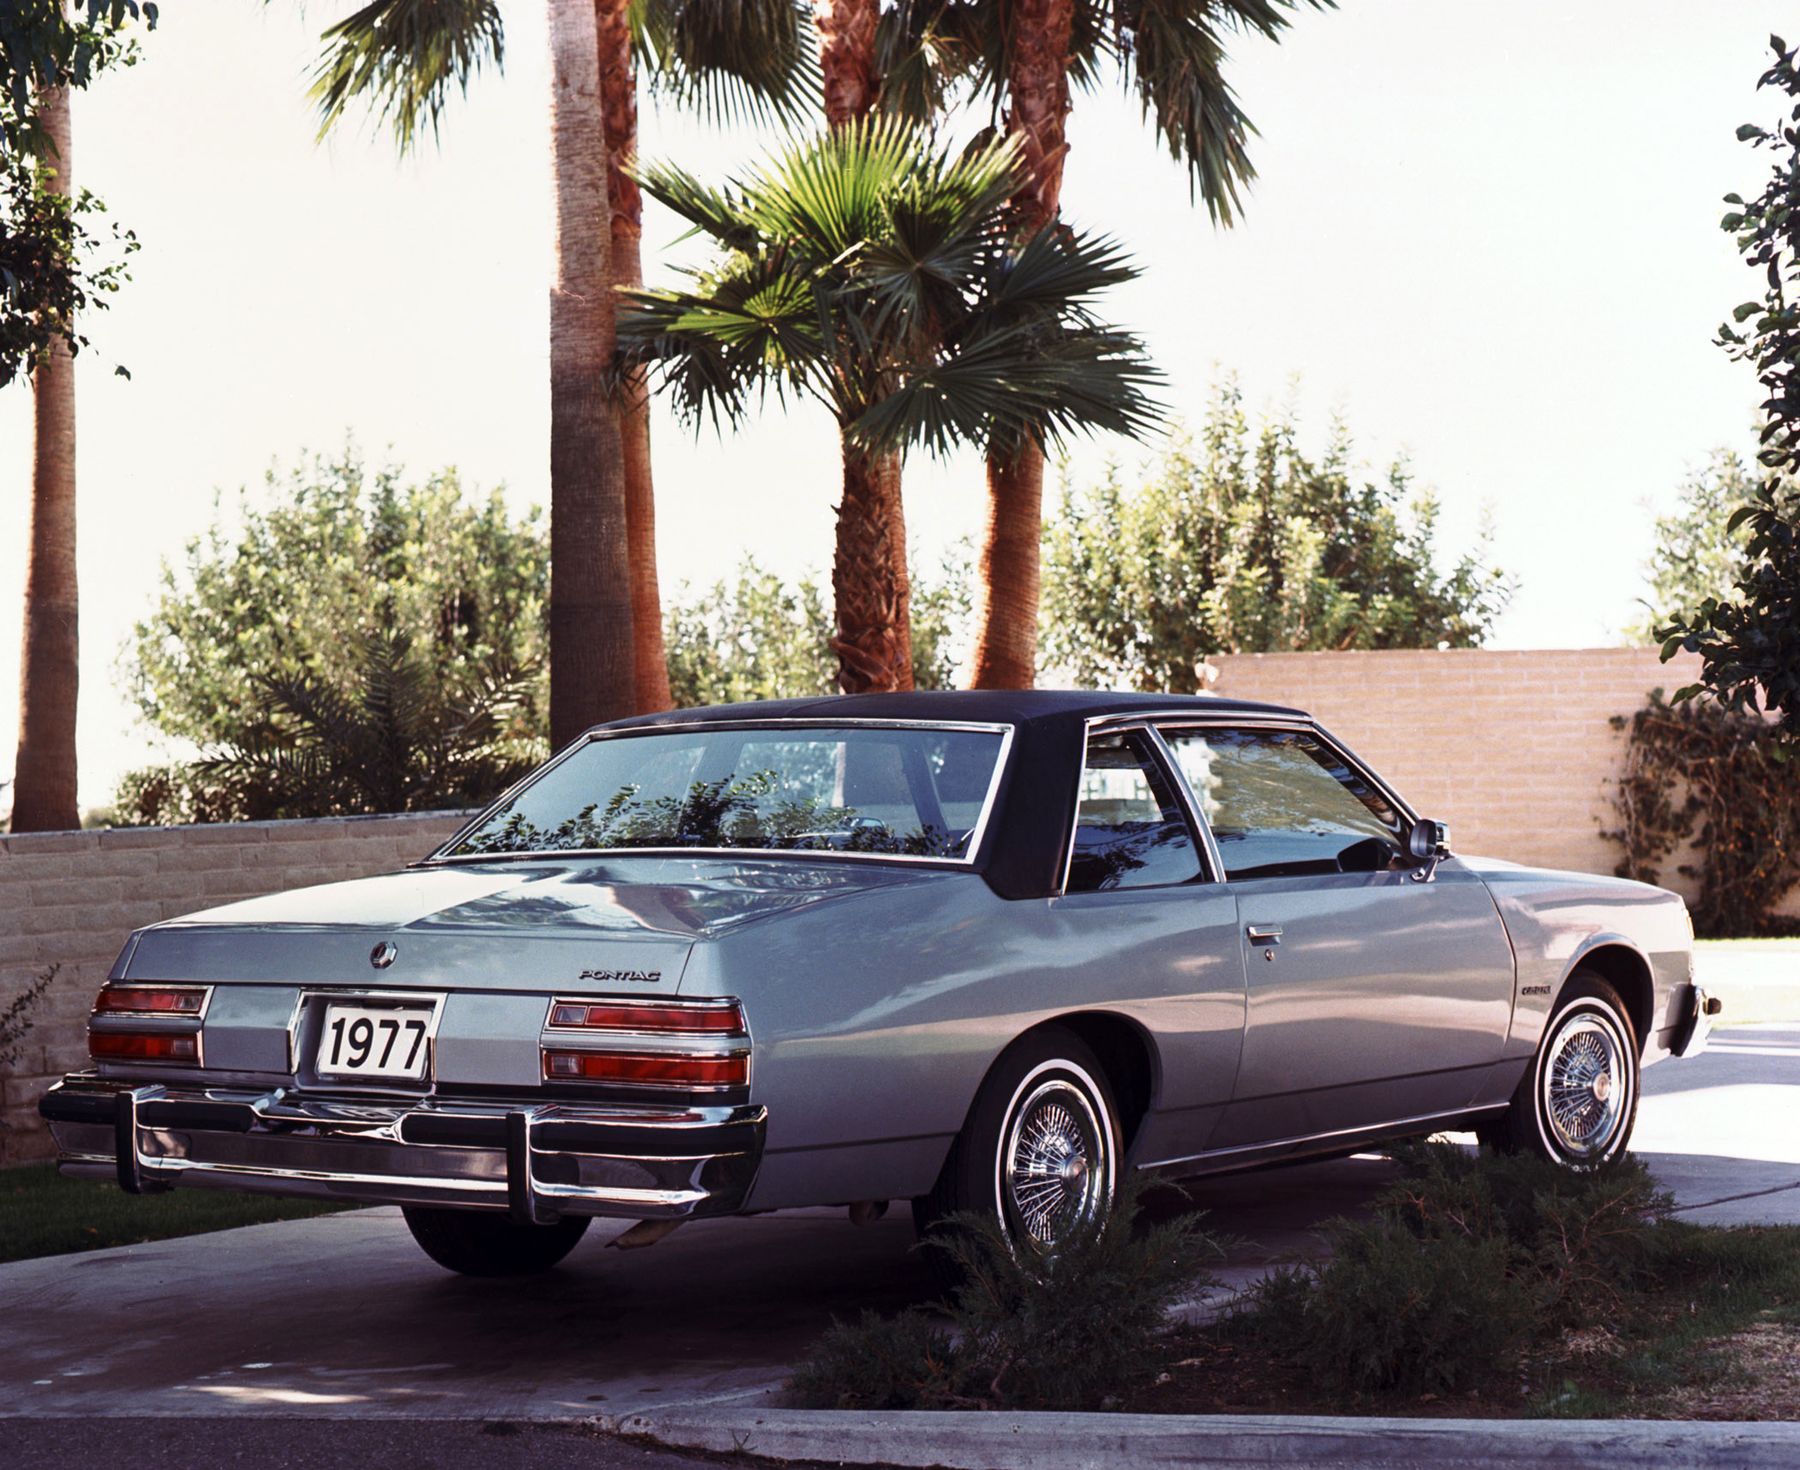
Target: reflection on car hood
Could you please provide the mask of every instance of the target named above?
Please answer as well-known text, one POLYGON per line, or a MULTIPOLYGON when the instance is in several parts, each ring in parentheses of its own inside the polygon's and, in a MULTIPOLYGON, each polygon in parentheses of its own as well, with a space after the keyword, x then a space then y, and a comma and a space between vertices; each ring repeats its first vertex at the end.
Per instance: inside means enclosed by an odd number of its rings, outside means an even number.
POLYGON ((674 990, 692 944, 751 922, 881 887, 942 880, 953 875, 930 869, 852 861, 718 858, 621 857, 552 859, 424 866, 386 875, 295 890, 195 913, 143 931, 130 960, 130 978, 290 980, 389 985, 474 985, 513 989, 628 971, 633 991, 674 990), (371 949, 383 939, 393 941, 397 957, 379 971, 371 967, 371 949))

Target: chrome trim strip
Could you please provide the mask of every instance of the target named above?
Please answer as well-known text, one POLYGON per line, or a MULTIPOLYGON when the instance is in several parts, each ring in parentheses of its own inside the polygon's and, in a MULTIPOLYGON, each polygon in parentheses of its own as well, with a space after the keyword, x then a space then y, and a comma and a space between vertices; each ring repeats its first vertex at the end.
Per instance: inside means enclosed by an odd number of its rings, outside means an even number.
POLYGON ((1189 784, 1181 770, 1172 749, 1158 727, 1153 724, 1145 726, 1159 758, 1194 831, 1198 834, 1205 857, 1209 882, 1225 882, 1225 875, 1222 857, 1211 829, 1189 784))
POLYGON ((805 858, 968 868, 978 861, 1001 783, 1007 771, 1017 725, 1010 723, 899 719, 747 716, 740 719, 673 722, 589 731, 506 791, 431 854, 413 865, 506 861, 559 860, 575 857, 672 856, 704 860, 747 857, 805 858), (593 741, 702 730, 808 729, 827 730, 843 728, 910 729, 998 734, 1002 739, 980 813, 970 834, 964 856, 950 857, 847 852, 828 849, 692 848, 625 847, 459 855, 452 850, 529 786, 593 741))
POLYGON ((1333 1130, 1211 1150, 1144 1163, 1138 1167, 1147 1170, 1160 1169, 1230 1157, 1236 1155, 1359 1137, 1375 1141, 1392 1135, 1397 1130, 1409 1130, 1424 1124, 1466 1119, 1480 1114, 1504 1109, 1504 1103, 1486 1108, 1476 1107, 1434 1112, 1380 1123, 1333 1130))

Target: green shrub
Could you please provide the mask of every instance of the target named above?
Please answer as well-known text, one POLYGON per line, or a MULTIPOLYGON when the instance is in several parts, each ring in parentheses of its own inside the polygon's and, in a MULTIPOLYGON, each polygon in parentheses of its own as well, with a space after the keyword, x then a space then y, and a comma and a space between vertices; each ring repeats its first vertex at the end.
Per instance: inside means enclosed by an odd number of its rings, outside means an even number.
POLYGON ((1540 1302, 1529 1280, 1515 1271, 1515 1252, 1504 1238, 1447 1233, 1420 1237, 1392 1218, 1336 1223, 1331 1230, 1333 1257, 1318 1269, 1281 1272, 1259 1286, 1251 1299, 1255 1335, 1275 1353, 1301 1367, 1324 1394, 1342 1397, 1381 1392, 1456 1392, 1480 1382, 1516 1353, 1532 1332, 1540 1302))
POLYGON ((1233 1323, 1279 1357, 1303 1368, 1324 1393, 1336 1396, 1460 1391, 1484 1381, 1533 1341, 1610 1309, 1654 1271, 1665 1204, 1642 1164, 1629 1158, 1580 1174, 1529 1156, 1473 1155, 1451 1145, 1423 1144, 1395 1151, 1402 1173, 1374 1199, 1372 1221, 1329 1221, 1323 1232, 1331 1257, 1320 1266, 1276 1273, 1255 1290, 1233 1323))
POLYGON ((1111 1226, 1077 1231, 1049 1257, 1012 1249, 993 1226, 975 1217, 958 1217, 921 1247, 949 1253, 963 1281, 936 1312, 917 1308, 886 1320, 868 1314, 856 1325, 836 1324, 791 1378, 790 1389, 805 1407, 930 1409, 959 1407, 1093 1409, 1155 1373, 1158 1339, 1168 1330, 1170 1306, 1207 1282, 1205 1266, 1222 1252, 1192 1214, 1150 1225, 1140 1217, 1141 1182, 1130 1177, 1121 1185, 1111 1226))

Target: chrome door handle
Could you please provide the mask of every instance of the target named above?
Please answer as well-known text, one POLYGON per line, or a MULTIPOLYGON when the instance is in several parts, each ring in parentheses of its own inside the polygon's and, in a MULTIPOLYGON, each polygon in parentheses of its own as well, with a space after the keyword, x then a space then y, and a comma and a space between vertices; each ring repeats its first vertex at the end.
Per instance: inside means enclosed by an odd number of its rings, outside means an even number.
POLYGON ((1275 925, 1259 925, 1253 924, 1246 927, 1246 934, 1251 944, 1275 946, 1280 944, 1283 932, 1282 927, 1275 925))

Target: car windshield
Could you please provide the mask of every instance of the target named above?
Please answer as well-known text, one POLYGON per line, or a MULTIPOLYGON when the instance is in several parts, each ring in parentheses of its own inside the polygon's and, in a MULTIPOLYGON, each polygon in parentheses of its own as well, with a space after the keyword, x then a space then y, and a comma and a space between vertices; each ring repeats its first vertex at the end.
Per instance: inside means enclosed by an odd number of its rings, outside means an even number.
POLYGON ((579 850, 658 849, 820 851, 957 860, 969 857, 997 772, 1003 737, 997 730, 912 727, 751 727, 722 725, 594 738, 548 767, 441 854, 452 857, 579 850))

